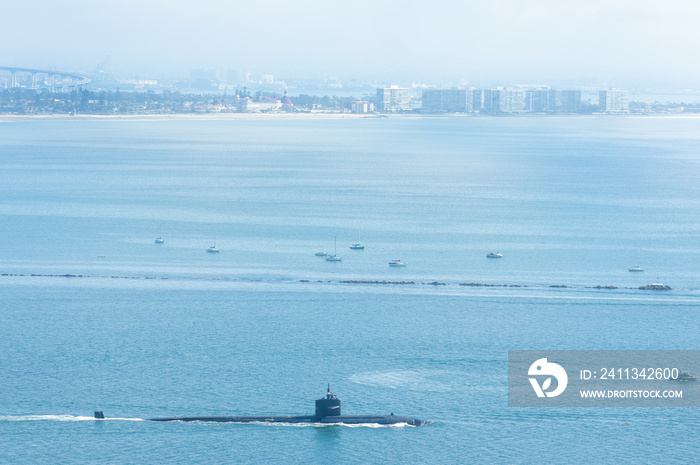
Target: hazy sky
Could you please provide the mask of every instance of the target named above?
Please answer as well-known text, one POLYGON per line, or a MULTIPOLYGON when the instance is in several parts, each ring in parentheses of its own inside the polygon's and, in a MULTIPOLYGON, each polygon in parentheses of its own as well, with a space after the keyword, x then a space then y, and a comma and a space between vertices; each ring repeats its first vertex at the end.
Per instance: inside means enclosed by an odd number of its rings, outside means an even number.
POLYGON ((551 83, 565 80, 579 85, 585 83, 695 86, 700 80, 700 2, 688 0, 519 0, 400 0, 286 0, 199 0, 195 1, 163 0, 0 0, 0 65, 89 71, 109 54, 109 70, 144 77, 150 73, 183 72, 200 67, 232 68, 272 74, 277 77, 332 76, 412 80, 461 79, 509 83, 551 83))

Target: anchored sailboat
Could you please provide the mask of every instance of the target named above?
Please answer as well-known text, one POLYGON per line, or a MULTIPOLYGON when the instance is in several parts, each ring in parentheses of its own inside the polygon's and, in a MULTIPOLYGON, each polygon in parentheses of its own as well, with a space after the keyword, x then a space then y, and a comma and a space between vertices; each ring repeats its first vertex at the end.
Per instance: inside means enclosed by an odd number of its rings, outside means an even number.
POLYGON ((325 258, 326 261, 330 261, 337 262, 342 261, 341 257, 337 256, 337 238, 338 237, 334 236, 334 244, 335 242, 334 249, 334 254, 330 255, 325 258))
POLYGON ((360 232, 358 229, 358 239, 357 243, 353 244, 350 245, 349 248, 355 250, 364 250, 365 246, 361 244, 360 237, 360 232))

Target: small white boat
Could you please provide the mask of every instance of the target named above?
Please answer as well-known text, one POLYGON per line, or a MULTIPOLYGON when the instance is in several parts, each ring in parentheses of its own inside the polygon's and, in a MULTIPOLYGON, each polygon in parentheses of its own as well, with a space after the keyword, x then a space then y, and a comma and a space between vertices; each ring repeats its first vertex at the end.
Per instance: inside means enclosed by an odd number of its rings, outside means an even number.
POLYGON ((163 244, 164 242, 163 238, 162 237, 158 237, 153 241, 157 244, 163 244))
POLYGON ((332 255, 326 256, 325 260, 327 261, 334 262, 338 262, 342 261, 342 257, 337 256, 337 238, 334 238, 335 243, 334 250, 334 254, 332 255))
POLYGON ((399 257, 398 259, 394 259, 390 261, 389 262, 389 266, 392 267, 405 267, 407 264, 404 262, 402 262, 401 257, 402 256, 401 249, 400 250, 399 257))
POLYGON ((315 253, 315 256, 320 257, 325 257, 329 255, 327 254, 329 253, 320 251, 315 253))
POLYGON ((214 244, 207 249, 205 250, 209 253, 219 253, 219 250, 214 244))
POLYGON ((699 378, 696 376, 691 374, 687 371, 680 371, 675 379, 679 381, 689 381, 696 380, 699 378))
POLYGON ((498 252, 491 252, 486 255, 487 258, 501 258, 504 256, 498 252))
POLYGON ((635 266, 630 268, 629 267, 628 271, 633 272, 644 272, 644 269, 642 267, 638 266, 635 266))

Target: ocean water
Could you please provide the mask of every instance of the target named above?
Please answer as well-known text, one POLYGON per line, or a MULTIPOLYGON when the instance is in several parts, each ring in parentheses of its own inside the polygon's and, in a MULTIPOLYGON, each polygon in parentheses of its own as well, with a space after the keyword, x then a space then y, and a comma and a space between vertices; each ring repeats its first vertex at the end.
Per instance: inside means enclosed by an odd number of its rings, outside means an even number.
POLYGON ((0 463, 489 463, 679 463, 697 454, 698 409, 519 409, 507 407, 507 350, 512 349, 700 349, 700 118, 638 117, 455 118, 180 120, 50 120, 0 121, 0 463), (264 414, 310 414, 329 381, 347 414, 404 414, 433 422, 425 427, 257 425, 143 422, 157 416, 264 414), (675 288, 669 292, 642 291, 636 288, 659 281, 675 288), (331 264, 313 253, 335 249, 344 261, 331 264), (402 257, 406 268, 388 268, 388 260, 402 257), (91 420, 94 409, 103 410, 108 421, 91 420), (360 235, 365 251, 347 249, 360 235), (489 261, 485 253, 498 250, 504 258, 489 261), (644 274, 626 271, 634 264, 645 268, 644 274), (204 252, 215 243, 220 254, 204 252), (470 282, 497 286, 460 286, 470 282))

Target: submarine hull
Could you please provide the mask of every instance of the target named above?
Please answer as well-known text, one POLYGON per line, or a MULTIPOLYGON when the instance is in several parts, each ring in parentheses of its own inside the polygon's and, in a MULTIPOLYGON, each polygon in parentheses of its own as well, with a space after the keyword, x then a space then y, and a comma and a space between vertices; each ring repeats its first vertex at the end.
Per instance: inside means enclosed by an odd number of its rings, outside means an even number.
MULTIPOLYGON (((350 425, 365 424, 393 425, 400 424, 405 424, 413 426, 423 426, 429 422, 406 416, 397 416, 392 413, 388 415, 342 415, 341 406, 341 400, 332 393, 328 384, 326 396, 315 401, 315 414, 294 416, 288 415, 226 416, 190 416, 151 418, 146 421, 165 422, 206 422, 229 423, 283 423, 292 424, 297 423, 320 424, 346 424, 350 425)), ((94 418, 99 419, 105 419, 103 411, 95 411, 94 418)))
POLYGON ((402 424, 404 423, 413 426, 422 426, 428 424, 425 421, 410 417, 391 415, 351 415, 329 416, 318 418, 314 416, 276 416, 204 416, 182 417, 168 417, 147 419, 148 421, 169 422, 208 422, 231 423, 308 423, 331 424, 376 424, 385 425, 402 424))

